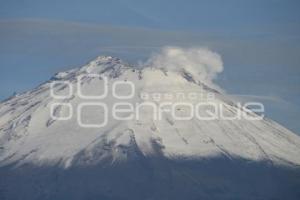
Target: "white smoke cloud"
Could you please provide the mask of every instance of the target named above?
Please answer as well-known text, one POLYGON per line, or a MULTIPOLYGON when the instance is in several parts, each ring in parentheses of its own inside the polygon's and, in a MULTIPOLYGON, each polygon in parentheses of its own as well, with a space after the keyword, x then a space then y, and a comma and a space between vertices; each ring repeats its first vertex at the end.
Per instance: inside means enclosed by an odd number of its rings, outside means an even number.
POLYGON ((201 81, 208 85, 216 88, 216 85, 213 84, 213 80, 217 77, 217 75, 223 71, 223 63, 220 55, 219 54, 204 48, 191 48, 169 47, 164 47, 160 52, 153 55, 145 64, 147 66, 161 68, 165 69, 169 71, 174 71, 181 72, 184 70, 188 72, 201 81))

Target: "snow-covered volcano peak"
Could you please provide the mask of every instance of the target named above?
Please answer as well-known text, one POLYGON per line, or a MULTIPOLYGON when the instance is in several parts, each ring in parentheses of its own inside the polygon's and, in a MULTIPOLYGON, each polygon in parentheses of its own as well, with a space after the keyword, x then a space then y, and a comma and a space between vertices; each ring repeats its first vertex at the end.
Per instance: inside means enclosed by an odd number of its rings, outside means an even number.
MULTIPOLYGON (((228 158, 240 158, 257 161, 262 160, 283 164, 300 164, 300 140, 298 136, 276 123, 269 120, 226 119, 216 118, 209 120, 203 120, 194 117, 187 120, 178 120, 173 114, 177 116, 189 116, 191 110, 189 106, 196 110, 198 103, 207 102, 207 97, 211 92, 215 97, 208 102, 223 108, 224 115, 231 117, 238 113, 245 115, 255 115, 250 112, 242 110, 235 105, 225 99, 223 95, 204 85, 199 78, 188 71, 182 70, 168 70, 158 67, 149 67, 141 69, 129 65, 117 58, 106 56, 100 56, 83 67, 56 74, 51 80, 33 90, 12 98, 0 104, 0 165, 14 163, 55 164, 60 163, 66 166, 81 164, 85 165, 104 162, 119 162, 151 156, 166 157, 170 159, 200 159, 206 157, 222 156, 228 158), (120 103, 125 104, 125 108, 120 108, 122 113, 118 118, 113 115, 113 109, 120 103), (162 104, 170 106, 161 112, 157 110, 162 104), (107 112, 101 109, 103 105, 107 105, 107 112), (98 124, 106 121, 105 127, 98 124), (89 76, 92 74, 100 75, 101 77, 89 76), (174 112, 167 111, 173 108, 174 112)), ((207 111, 201 106, 197 111, 200 116, 207 116, 207 111)))
POLYGON ((76 80, 80 76, 85 75, 89 76, 90 74, 97 75, 105 76, 111 79, 116 79, 127 71, 131 71, 131 74, 135 74, 134 77, 138 77, 139 80, 143 79, 143 74, 153 74, 149 76, 144 76, 149 78, 142 81, 153 82, 158 81, 155 83, 160 84, 160 80, 166 84, 166 80, 162 80, 165 78, 172 82, 180 80, 184 80, 196 84, 201 85, 212 91, 214 89, 222 91, 219 87, 215 85, 210 81, 205 80, 202 75, 206 73, 200 66, 198 71, 192 70, 190 68, 186 68, 182 65, 177 68, 170 68, 164 63, 156 62, 158 63, 151 63, 147 62, 141 65, 135 66, 127 63, 117 57, 107 56, 98 56, 84 66, 55 74, 55 76, 51 78, 52 81, 59 80, 68 80, 72 81, 76 80), (161 78, 158 79, 152 76, 155 74, 161 78), (163 78, 159 76, 165 77, 163 78))

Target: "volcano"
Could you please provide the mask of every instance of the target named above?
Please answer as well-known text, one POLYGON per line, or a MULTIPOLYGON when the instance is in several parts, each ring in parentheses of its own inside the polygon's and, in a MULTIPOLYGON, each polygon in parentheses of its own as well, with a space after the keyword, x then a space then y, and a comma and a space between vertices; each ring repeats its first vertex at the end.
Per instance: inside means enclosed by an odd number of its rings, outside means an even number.
POLYGON ((178 70, 170 70, 161 66, 138 67, 128 64, 117 58, 109 56, 100 56, 82 67, 59 73, 33 90, 16 95, 0 103, 0 199, 159 199, 300 199, 300 137, 272 120, 262 117, 232 100, 216 86, 204 80, 200 74, 183 67, 178 70))

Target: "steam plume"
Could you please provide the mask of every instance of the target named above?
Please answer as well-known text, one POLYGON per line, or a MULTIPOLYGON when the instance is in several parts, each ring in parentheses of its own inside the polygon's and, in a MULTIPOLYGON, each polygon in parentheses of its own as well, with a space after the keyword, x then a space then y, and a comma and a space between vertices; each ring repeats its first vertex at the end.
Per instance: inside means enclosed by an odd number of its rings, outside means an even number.
POLYGON ((161 68, 165 69, 169 71, 173 71, 182 72, 183 69, 188 72, 206 84, 211 86, 216 87, 213 83, 213 80, 217 77, 218 73, 223 72, 223 63, 220 55, 207 49, 203 48, 191 48, 169 47, 164 47, 160 52, 153 55, 145 64, 145 65, 153 67, 161 68))

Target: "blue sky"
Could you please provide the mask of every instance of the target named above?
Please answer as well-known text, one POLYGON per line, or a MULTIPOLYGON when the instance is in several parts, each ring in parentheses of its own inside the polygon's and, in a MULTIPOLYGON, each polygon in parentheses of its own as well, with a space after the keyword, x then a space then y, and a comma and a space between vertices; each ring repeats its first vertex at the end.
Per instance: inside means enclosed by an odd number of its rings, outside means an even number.
POLYGON ((208 47, 222 55, 225 70, 219 77, 217 81, 229 94, 245 95, 244 98, 256 99, 265 103, 267 116, 277 121, 296 132, 300 134, 300 125, 299 121, 300 111, 300 14, 300 1, 294 0, 254 0, 250 1, 236 0, 204 0, 174 0, 170 1, 156 0, 149 1, 137 0, 53 0, 49 1, 33 0, 0 0, 0 99, 4 99, 14 92, 21 92, 32 88, 51 77, 55 72, 82 65, 99 54, 106 54, 118 56, 133 63, 145 59, 153 52, 159 50, 162 46, 171 45, 186 47, 208 47))

